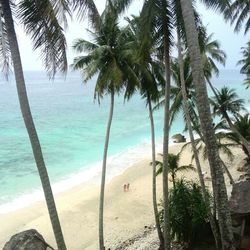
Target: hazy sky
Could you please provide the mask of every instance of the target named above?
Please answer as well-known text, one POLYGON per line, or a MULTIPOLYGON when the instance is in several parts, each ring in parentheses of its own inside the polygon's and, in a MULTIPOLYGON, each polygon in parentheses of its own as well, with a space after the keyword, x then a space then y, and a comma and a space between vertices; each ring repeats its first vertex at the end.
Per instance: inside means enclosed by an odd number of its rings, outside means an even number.
MULTIPOLYGON (((242 32, 235 34, 232 27, 229 23, 225 23, 222 17, 212 11, 208 11, 204 6, 200 5, 199 4, 198 9, 202 16, 203 22, 207 27, 209 33, 214 33, 214 38, 220 41, 222 49, 226 52, 227 56, 227 62, 225 68, 230 69, 236 68, 236 63, 241 57, 240 48, 246 44, 247 40, 249 40, 249 34, 244 36, 242 32)), ((16 28, 21 54, 24 70, 39 70, 43 69, 42 63, 39 57, 39 51, 33 51, 31 42, 29 38, 25 35, 21 27, 17 26, 16 28)), ((67 40, 68 46, 68 63, 71 64, 75 55, 72 51, 72 42, 77 38, 88 38, 86 30, 87 26, 88 28, 87 22, 81 23, 75 21, 75 22, 69 24, 69 27, 66 33, 67 40)), ((125 15, 138 14, 142 5, 143 0, 135 0, 125 15)), ((100 12, 103 10, 105 4, 105 0, 95 0, 96 4, 100 12)))

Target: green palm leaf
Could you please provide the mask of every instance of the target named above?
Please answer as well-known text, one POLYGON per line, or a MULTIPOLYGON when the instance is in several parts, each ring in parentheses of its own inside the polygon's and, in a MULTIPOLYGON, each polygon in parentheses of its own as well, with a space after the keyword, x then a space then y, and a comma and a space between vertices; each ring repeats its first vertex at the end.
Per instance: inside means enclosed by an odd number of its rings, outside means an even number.
POLYGON ((18 6, 18 15, 20 18, 21 22, 24 26, 26 32, 31 35, 31 39, 34 41, 33 48, 36 49, 40 48, 41 52, 41 57, 48 72, 51 77, 53 77, 58 69, 63 72, 67 70, 66 47, 66 41, 63 30, 56 15, 54 13, 54 7, 49 0, 38 1, 28 0, 22 0, 18 6))
POLYGON ((101 20, 100 15, 95 4, 93 0, 72 0, 73 10, 77 12, 77 17, 81 20, 82 20, 87 16, 92 27, 96 30, 98 30, 100 27, 101 20))

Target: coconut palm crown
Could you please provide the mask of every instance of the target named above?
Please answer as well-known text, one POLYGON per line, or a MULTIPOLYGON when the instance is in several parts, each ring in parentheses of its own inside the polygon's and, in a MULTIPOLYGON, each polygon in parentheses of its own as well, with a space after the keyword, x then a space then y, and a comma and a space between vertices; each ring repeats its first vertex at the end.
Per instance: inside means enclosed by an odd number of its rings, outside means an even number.
POLYGON ((215 115, 219 115, 225 118, 228 117, 228 114, 235 115, 244 110, 244 100, 239 98, 237 94, 234 89, 231 89, 225 86, 222 89, 217 91, 217 97, 212 97, 211 102, 213 109, 213 114, 215 115))
MULTIPOLYGON (((196 171, 196 167, 195 169, 191 164, 187 165, 184 165, 180 166, 179 164, 180 158, 180 154, 174 155, 176 154, 169 154, 169 159, 168 163, 169 169, 169 173, 172 179, 174 187, 175 187, 176 181, 176 176, 178 172, 187 171, 189 170, 196 171)), ((162 161, 156 161, 156 162, 158 166, 157 175, 161 174, 162 172, 162 161)), ((160 154, 161 156, 163 155, 161 154, 160 154)))

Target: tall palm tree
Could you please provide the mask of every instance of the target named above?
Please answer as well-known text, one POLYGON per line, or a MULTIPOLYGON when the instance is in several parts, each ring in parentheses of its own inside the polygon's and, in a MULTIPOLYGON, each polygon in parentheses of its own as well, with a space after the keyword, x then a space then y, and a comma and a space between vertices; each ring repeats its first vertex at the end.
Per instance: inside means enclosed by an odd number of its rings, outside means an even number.
MULTIPOLYGON (((170 75, 170 54, 172 42, 172 34, 171 7, 167 1, 163 0, 159 0, 155 1, 151 0, 144 1, 146 6, 143 18, 152 22, 154 29, 158 31, 159 38, 159 46, 162 50, 162 58, 164 63, 165 71, 165 89, 164 87, 165 95, 164 115, 164 119, 163 152, 163 195, 164 217, 163 232, 164 230, 164 248, 168 250, 170 247, 169 220, 168 188, 168 182, 164 181, 168 178, 168 158, 169 136, 169 122, 170 118, 169 114, 170 98, 170 84, 171 80, 170 75), (151 16, 151 18, 148 17, 151 16)), ((120 11, 124 10, 128 5, 131 1, 114 0, 120 11)))
POLYGON ((213 111, 214 115, 218 115, 225 119, 233 132, 237 134, 241 141, 244 145, 246 149, 249 153, 250 155, 250 144, 248 140, 240 133, 234 125, 230 118, 229 114, 232 114, 233 116, 237 115, 240 111, 244 111, 244 101, 243 99, 239 99, 235 91, 226 87, 223 87, 220 91, 216 91, 217 93, 216 97, 211 98, 211 102, 213 109, 213 111))
MULTIPOLYGON (((19 48, 14 25, 12 11, 14 11, 18 19, 24 26, 26 32, 31 35, 31 38, 34 44, 34 49, 39 49, 42 51, 41 56, 49 74, 52 78, 58 69, 65 72, 67 70, 66 47, 66 43, 63 31, 62 25, 67 23, 67 17, 70 13, 70 5, 68 1, 52 1, 48 0, 40 1, 22 0, 15 4, 11 1, 7 0, 0 0, 0 32, 1 38, 0 49, 2 57, 1 58, 4 68, 4 73, 7 73, 10 64, 10 60, 12 59, 14 70, 19 101, 22 114, 32 148, 35 160, 41 181, 52 226, 56 240, 58 248, 62 250, 66 249, 64 240, 57 212, 43 155, 41 147, 32 116, 27 95, 22 65, 20 55, 19 48)), ((93 1, 74 0, 71 3, 76 10, 80 5, 79 14, 83 15, 82 11, 88 10, 88 17, 95 16, 96 7, 93 1)), ((90 20, 94 23, 94 17, 90 20)))
POLYGON ((242 59, 237 63, 240 65, 242 65, 241 72, 240 70, 241 74, 242 74, 246 75, 245 84, 247 88, 250 87, 250 41, 249 41, 246 46, 242 48, 242 53, 243 59, 242 59))
MULTIPOLYGON (((227 202, 227 194, 223 174, 220 167, 220 162, 213 132, 212 122, 206 90, 204 74, 201 70, 201 60, 198 42, 198 38, 195 26, 193 8, 191 2, 182 0, 180 3, 181 4, 187 38, 189 46, 189 49, 192 49, 193 39, 196 43, 193 49, 190 53, 190 58, 192 66, 195 83, 196 93, 199 98, 198 104, 199 110, 199 115, 201 116, 202 124, 202 128, 209 153, 209 159, 211 167, 211 172, 213 176, 213 187, 215 191, 216 200, 218 204, 220 228, 221 228, 222 241, 222 245, 231 246, 233 250, 233 237, 231 227, 231 222, 227 202), (196 60, 196 68, 194 62, 198 55, 198 60, 196 60), (194 34, 194 37, 190 37, 194 34)), ((218 7, 218 3, 221 3, 220 8, 225 7, 224 3, 228 4, 227 1, 215 1, 211 0, 204 3, 209 4, 213 7, 218 7)), ((117 0, 119 8, 123 11, 127 5, 132 1, 130 0, 117 0)), ((163 31, 163 37, 168 37, 167 32, 168 32, 166 22, 171 19, 163 18, 165 31, 163 31)), ((163 230, 166 234, 169 232, 166 217, 165 221, 166 230, 163 230)), ((165 213, 166 216, 168 215, 168 204, 164 202, 166 208, 165 213)), ((167 119, 165 119, 166 129, 169 125, 168 122, 168 114, 166 114, 167 119)), ((177 14, 170 11, 167 16, 168 17, 177 14)), ((168 111, 168 94, 166 97, 167 104, 165 107, 168 111)), ((165 8, 162 7, 167 5, 165 0, 161 8, 165 11, 165 8)), ((167 202, 167 192, 164 192, 164 198, 167 202)), ((168 135, 165 134, 164 142, 168 140, 168 135)), ((165 183, 164 190, 168 190, 167 183, 165 183)), ((165 150, 169 144, 164 143, 165 150)), ((165 158, 164 165, 167 166, 167 162, 165 158)), ((167 176, 165 171, 163 179, 167 176)), ((165 238, 165 239, 169 239, 167 234, 165 238)), ((167 94, 168 93, 167 88, 165 88, 167 94)), ((164 65, 168 66, 168 62, 164 65)), ((163 132, 167 132, 165 128, 163 132)), ((166 244, 166 249, 169 249, 166 244)), ((166 39, 165 42, 170 41, 166 39)), ((169 75, 165 78, 168 79, 169 75)), ((162 14, 162 11, 158 12, 162 14)), ((168 46, 164 48, 170 48, 168 46)), ((169 70, 165 71, 169 73, 169 70)))
POLYGON ((94 42, 87 41, 79 38, 74 44, 73 47, 76 52, 81 53, 87 52, 87 55, 79 56, 74 59, 73 67, 75 70, 79 70, 83 71, 84 83, 90 79, 95 75, 98 75, 96 82, 94 97, 100 100, 106 94, 110 94, 111 99, 109 115, 106 133, 103 157, 99 209, 99 250, 105 250, 104 239, 103 219, 104 209, 105 181, 106 177, 107 157, 111 126, 113 116, 114 104, 114 95, 127 88, 125 92, 126 97, 128 98, 131 92, 131 86, 134 88, 137 78, 133 71, 128 63, 127 57, 123 57, 126 53, 124 52, 125 48, 124 43, 124 34, 118 26, 118 16, 116 10, 111 1, 108 1, 105 9, 100 18, 100 26, 91 33, 93 37, 94 42))
POLYGON ((169 140, 170 118, 169 110, 170 108, 170 87, 171 83, 170 70, 170 55, 172 34, 171 33, 171 19, 169 10, 170 6, 168 4, 165 0, 161 0, 158 4, 160 5, 159 14, 160 12, 159 22, 160 20, 160 31, 162 31, 163 37, 163 54, 165 70, 165 98, 164 117, 163 152, 163 196, 164 218, 164 246, 165 250, 170 250, 170 234, 169 213, 169 204, 168 200, 169 192, 168 183, 166 180, 168 176, 168 160, 169 140))
MULTIPOLYGON (((227 192, 220 161, 216 142, 214 134, 213 125, 209 104, 204 74, 202 66, 201 56, 199 48, 198 35, 196 30, 194 13, 191 0, 180 0, 183 18, 185 27, 191 66, 192 70, 194 84, 196 92, 196 97, 198 106, 198 110, 201 123, 202 132, 207 149, 208 158, 212 177, 212 182, 218 213, 218 218, 221 236, 222 248, 226 250, 230 249, 235 250, 230 213, 228 206, 228 201, 227 192)), ((219 6, 220 1, 207 1, 206 3, 218 8, 218 7, 222 8, 225 6, 219 6)))
MULTIPOLYGON (((4 37, 5 44, 1 43, 1 47, 2 51, 9 49, 11 58, 13 63, 17 89, 20 106, 24 122, 28 133, 34 156, 42 184, 49 213, 58 248, 64 250, 66 248, 56 208, 52 191, 42 152, 29 104, 25 83, 20 54, 12 15, 12 11, 9 0, 0 0, 1 22, 1 36, 4 37), (7 48, 2 47, 7 44, 7 48)), ((34 48, 41 48, 43 53, 42 53, 46 68, 53 74, 58 67, 62 70, 66 70, 67 66, 66 53, 66 42, 60 25, 58 21, 59 13, 55 16, 55 10, 50 1, 46 1, 42 2, 38 1, 20 1, 17 6, 14 6, 19 15, 20 20, 23 22, 27 31, 32 34, 32 38, 34 42, 34 48), (50 33, 53 29, 54 33, 50 33)), ((64 8, 63 12, 67 12, 64 8)))
MULTIPOLYGON (((192 125, 191 115, 189 111, 190 109, 190 105, 188 105, 188 100, 191 98, 188 98, 186 82, 185 81, 184 69, 182 52, 181 39, 179 30, 177 30, 177 40, 178 58, 179 70, 181 86, 181 90, 183 101, 183 108, 187 126, 189 133, 190 140, 196 165, 198 172, 199 179, 201 187, 202 195, 205 203, 209 208, 210 201, 206 190, 205 183, 202 172, 202 170, 199 158, 197 146, 196 146, 193 132, 192 125)), ((219 249, 219 235, 218 230, 215 219, 210 209, 208 209, 209 220, 214 237, 216 248, 217 249, 219 249)), ((193 107, 191 110, 192 114, 193 112, 193 118, 195 113, 194 108, 193 107)))
MULTIPOLYGON (((159 249, 163 249, 164 245, 164 240, 160 225, 158 208, 157 205, 156 182, 156 166, 155 143, 155 133, 153 111, 152 106, 152 102, 158 102, 159 98, 159 94, 158 85, 164 86, 163 68, 162 65, 157 59, 156 54, 157 48, 156 50, 155 44, 157 40, 154 36, 152 31, 150 27, 145 27, 144 23, 142 19, 138 17, 133 17, 133 20, 127 19, 129 25, 127 29, 127 56, 132 59, 133 69, 138 77, 140 84, 138 87, 138 89, 144 99, 145 99, 148 106, 151 130, 152 161, 152 195, 154 214, 155 220, 158 236, 160 243, 159 249)), ((145 4, 141 13, 145 12, 145 4)))

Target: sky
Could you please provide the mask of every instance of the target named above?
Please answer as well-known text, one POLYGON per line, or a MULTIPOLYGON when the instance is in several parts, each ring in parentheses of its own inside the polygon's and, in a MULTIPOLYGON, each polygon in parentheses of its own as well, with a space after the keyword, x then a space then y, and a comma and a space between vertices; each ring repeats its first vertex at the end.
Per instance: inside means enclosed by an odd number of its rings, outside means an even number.
MULTIPOLYGON (((201 14, 204 25, 206 25, 209 33, 214 33, 213 38, 219 41, 222 49, 226 52, 227 56, 227 61, 225 67, 227 69, 233 69, 240 68, 236 66, 237 62, 241 59, 241 47, 245 46, 245 45, 249 39, 249 34, 244 37, 243 31, 239 33, 234 33, 233 28, 229 23, 225 23, 224 19, 218 14, 210 10, 207 10, 203 5, 199 4, 197 7, 200 14, 201 14)), ((32 46, 31 40, 25 34, 21 26, 17 24, 16 29, 19 45, 24 71, 37 70, 43 70, 44 68, 41 61, 39 57, 39 51, 33 51, 32 46)), ((68 46, 67 53, 68 61, 69 65, 73 62, 73 58, 77 55, 72 51, 72 45, 74 40, 78 38, 83 38, 88 39, 88 35, 86 29, 89 26, 87 21, 82 22, 74 21, 69 23, 69 26, 66 32, 67 46, 68 46)), ((139 14, 142 4, 143 0, 134 0, 133 3, 127 11, 126 10, 125 16, 128 16, 132 14, 139 14)), ((100 12, 104 9, 105 5, 105 0, 94 0, 100 12)), ((219 66, 219 68, 223 68, 223 66, 219 66)))

